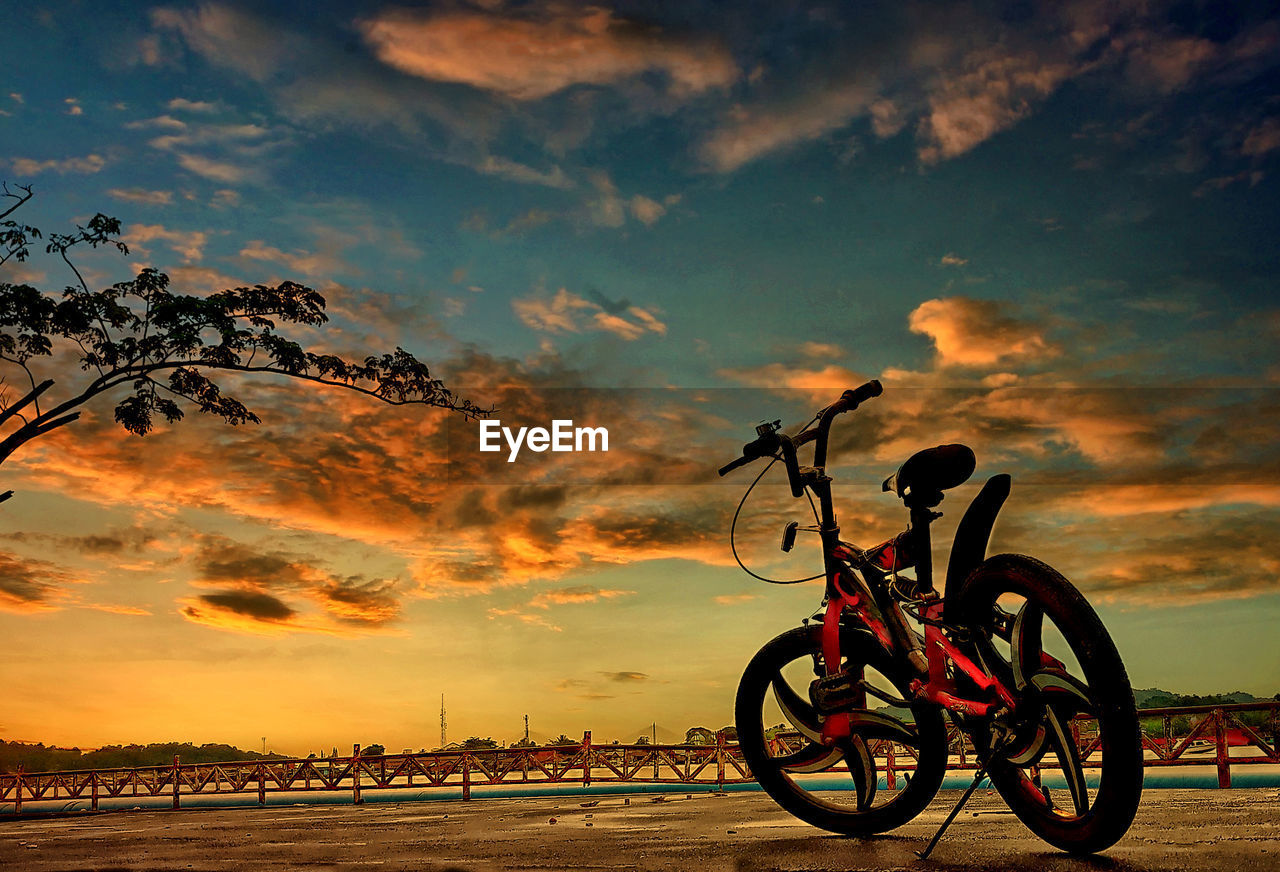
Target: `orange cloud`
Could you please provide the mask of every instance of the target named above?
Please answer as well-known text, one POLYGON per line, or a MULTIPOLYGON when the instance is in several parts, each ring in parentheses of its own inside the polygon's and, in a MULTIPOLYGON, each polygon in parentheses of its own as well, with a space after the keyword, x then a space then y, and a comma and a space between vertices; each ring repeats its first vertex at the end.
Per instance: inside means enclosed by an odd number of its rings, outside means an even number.
POLYGON ((919 152, 922 163, 929 164, 955 157, 966 152, 1030 114, 1033 105, 1053 92, 1064 80, 1080 72, 1077 66, 1069 62, 1048 60, 1042 53, 1003 54, 1003 48, 966 57, 961 72, 946 77, 929 98, 929 111, 920 124, 918 134, 922 142, 919 152))
POLYGON ((114 188, 107 191, 108 195, 124 201, 146 205, 168 205, 172 203, 173 192, 164 190, 151 190, 139 188, 114 188))
POLYGON ((1272 509, 1189 515, 1165 514, 1158 525, 1151 524, 1151 515, 1106 518, 1074 527, 1073 541, 1044 542, 1041 553, 1093 598, 1134 604, 1189 605, 1208 601, 1246 598, 1280 592, 1280 560, 1271 544, 1276 512, 1272 509))
POLYGON ((154 613, 144 608, 114 604, 85 604, 84 607, 112 614, 127 616, 150 616, 154 613))
POLYGON ((633 595, 636 591, 603 589, 589 586, 577 586, 540 592, 529 602, 529 606, 542 609, 548 609, 552 605, 580 604, 633 595))
MULTIPOLYGON (((627 434, 606 454, 544 456, 545 465, 493 463, 476 451, 476 425, 423 409, 391 409, 342 391, 311 390, 295 384, 231 379, 225 386, 263 414, 264 425, 235 430, 198 415, 144 439, 123 436, 98 410, 12 459, 8 467, 29 483, 109 506, 126 505, 177 517, 186 505, 264 523, 275 529, 332 537, 339 551, 354 541, 374 546, 401 560, 412 583, 391 591, 366 581, 334 587, 329 569, 305 575, 298 566, 314 562, 290 556, 256 554, 260 570, 252 578, 272 576, 288 587, 248 582, 205 561, 198 576, 217 591, 251 589, 274 595, 294 610, 318 606, 330 620, 379 627, 402 597, 465 593, 563 578, 591 564, 680 557, 724 563, 723 524, 727 503, 708 513, 696 487, 648 492, 638 501, 627 485, 706 480, 713 470, 697 448, 701 418, 682 409, 692 398, 679 394, 565 390, 562 370, 530 371, 518 363, 473 354, 451 366, 450 382, 493 386, 475 389, 485 402, 517 411, 512 423, 544 424, 565 416, 627 434)), ((227 617, 229 603, 202 602, 188 618, 227 617)))
POLYGON ((101 171, 106 166, 106 160, 98 154, 90 154, 83 157, 70 157, 62 160, 52 159, 43 161, 29 158, 14 158, 9 161, 15 175, 20 177, 31 176, 50 171, 63 175, 71 173, 80 174, 93 174, 101 171))
POLYGON ((578 84, 609 85, 655 70, 668 75, 673 94, 690 95, 727 86, 736 78, 737 70, 728 51, 714 42, 677 39, 642 28, 604 9, 551 6, 538 13, 520 16, 471 10, 432 13, 392 8, 362 22, 359 28, 381 61, 411 75, 438 81, 457 82, 523 100, 535 100, 578 84))
POLYGON ((132 248, 136 248, 139 255, 147 258, 151 254, 142 246, 146 243, 157 240, 167 243, 172 250, 183 258, 184 264, 190 264, 201 260, 208 235, 201 231, 178 231, 169 229, 159 225, 134 224, 128 227, 128 231, 122 238, 132 248))
MULTIPOLYGON (((500 407, 505 424, 538 424, 562 417, 609 427, 617 443, 608 454, 542 456, 511 465, 476 453, 476 426, 428 409, 389 409, 342 391, 313 391, 288 382, 233 381, 227 384, 265 419, 260 427, 236 430, 197 416, 144 440, 123 436, 99 410, 12 459, 5 468, 26 483, 109 506, 129 506, 179 521, 186 506, 307 536, 339 555, 367 545, 392 568, 384 576, 357 578, 288 550, 254 547, 246 557, 224 542, 215 561, 197 536, 182 558, 198 580, 197 595, 183 600, 189 620, 238 631, 363 633, 389 631, 406 598, 454 596, 539 584, 508 617, 541 626, 553 606, 603 596, 574 582, 589 568, 677 558, 714 566, 732 565, 725 539, 737 492, 713 485, 715 466, 735 456, 755 420, 792 415, 793 424, 868 375, 835 365, 770 366, 725 374, 763 389, 748 411, 727 411, 743 403, 743 391, 587 391, 569 387, 581 378, 553 357, 526 363, 471 352, 443 367, 448 383, 475 385, 476 399, 500 407), (280 603, 233 595, 261 593, 280 603)), ((1240 418, 1220 391, 1136 391, 1087 384, 1065 390, 1046 375, 956 381, 939 373, 886 374, 886 394, 844 419, 833 433, 831 467, 843 481, 872 487, 916 449, 956 440, 976 448, 982 474, 1011 470, 1027 516, 1039 519, 1121 517, 1201 510, 1234 503, 1274 506, 1276 488, 1232 486, 1248 463, 1257 469, 1273 451, 1271 413, 1251 395, 1238 401, 1257 425, 1214 436, 1212 423, 1240 418), (1183 484, 1181 490, 1136 488, 1157 484, 1183 484), (1186 479, 1187 468, 1203 468, 1203 479, 1186 479)), ((777 530, 808 508, 776 489, 777 469, 755 495, 738 531, 748 564, 782 578, 811 574, 776 552, 777 530)), ((900 530, 904 517, 896 500, 855 488, 843 498, 841 517, 853 541, 869 545, 900 530)))
POLYGON ((936 346, 939 366, 985 367, 1012 360, 1035 361, 1051 357, 1059 353, 1059 349, 1045 338, 1043 326, 1015 318, 1006 311, 1006 306, 995 301, 958 297, 927 300, 909 314, 909 327, 914 332, 929 336, 936 346))
POLYGON ((1280 507, 1280 483, 1255 483, 1242 482, 1221 485, 1203 484, 1192 485, 1172 483, 1120 484, 1101 484, 1086 491, 1065 494, 1055 501, 1058 509, 1065 512, 1096 517, 1115 517, 1145 515, 1166 515, 1235 505, 1244 506, 1280 507))
POLYGON ((536 331, 551 333, 576 333, 591 329, 608 332, 628 341, 640 338, 647 333, 666 335, 667 326, 651 312, 623 301, 619 306, 606 306, 561 288, 552 296, 541 294, 513 300, 512 307, 520 321, 536 331))
POLYGON ((1260 156, 1280 148, 1280 119, 1274 118, 1268 118, 1248 133, 1243 140, 1241 146, 1241 153, 1250 156, 1260 156))
POLYGON ((293 272, 312 277, 332 275, 336 272, 346 271, 344 262, 334 251, 310 253, 301 251, 285 252, 278 248, 266 245, 260 241, 253 240, 239 252, 240 256, 249 260, 273 262, 286 265, 293 272))
POLYGON ((869 78, 854 84, 818 89, 797 100, 748 108, 736 105, 724 122, 700 144, 698 152, 705 164, 717 172, 731 172, 750 162, 820 137, 845 126, 856 118, 866 115, 877 100, 876 83, 869 78))

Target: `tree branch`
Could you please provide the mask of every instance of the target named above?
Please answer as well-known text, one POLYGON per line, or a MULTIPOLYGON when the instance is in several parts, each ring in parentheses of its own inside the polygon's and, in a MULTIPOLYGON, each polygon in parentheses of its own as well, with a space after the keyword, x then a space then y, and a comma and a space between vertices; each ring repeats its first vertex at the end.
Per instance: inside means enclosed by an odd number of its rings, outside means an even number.
POLYGON ((28 441, 52 430, 77 420, 80 416, 79 411, 56 419, 47 419, 43 422, 37 419, 25 425, 0 441, 0 464, 6 459, 18 448, 28 441))
POLYGON ((70 423, 80 418, 81 412, 76 412, 42 424, 33 421, 35 425, 34 430, 28 438, 33 438, 70 423))
POLYGON ((66 246, 59 248, 59 254, 64 261, 76 276, 86 294, 92 293, 88 289, 87 284, 79 271, 67 256, 66 251, 70 246, 75 244, 74 240, 66 246))
POLYGON ((21 409, 35 401, 38 397, 54 385, 54 381, 50 378, 40 384, 22 398, 0 412, 0 425, 19 413, 21 409))
POLYGON ((10 191, 6 181, 3 185, 3 196, 15 199, 18 201, 3 212, 0 212, 0 219, 3 219, 20 207, 26 202, 32 198, 33 194, 31 185, 14 185, 19 189, 25 192, 25 195, 19 195, 10 191))
POLYGON ((255 373, 270 373, 354 391, 393 406, 414 405, 429 405, 461 412, 469 418, 478 413, 493 411, 476 408, 472 412, 470 404, 460 405, 448 401, 434 402, 428 399, 400 400, 382 395, 374 390, 349 382, 325 378, 305 373, 293 373, 269 366, 229 365, 217 365, 203 364, 197 361, 158 363, 136 368, 132 375, 126 375, 124 370, 120 371, 121 378, 103 389, 140 377, 149 377, 152 372, 188 367, 255 373))

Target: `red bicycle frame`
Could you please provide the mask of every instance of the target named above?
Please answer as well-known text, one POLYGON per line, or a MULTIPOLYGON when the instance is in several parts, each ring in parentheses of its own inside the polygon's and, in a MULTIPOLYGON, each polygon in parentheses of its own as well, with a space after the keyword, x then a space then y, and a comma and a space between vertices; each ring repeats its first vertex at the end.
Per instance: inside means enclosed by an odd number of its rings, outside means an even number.
MULTIPOLYGON (((833 678, 841 673, 841 631, 849 618, 871 633, 888 653, 907 662, 915 676, 908 685, 913 697, 963 715, 982 717, 1015 705, 1014 694, 999 677, 989 674, 956 647, 943 629, 943 600, 933 587, 929 525, 940 515, 930 510, 942 497, 940 486, 935 494, 903 496, 911 514, 908 532, 892 541, 894 549, 904 542, 914 556, 916 594, 909 600, 920 607, 918 616, 925 627, 923 637, 908 624, 895 593, 884 583, 884 575, 859 548, 840 541, 831 494, 831 480, 825 473, 829 429, 836 416, 881 393, 880 383, 872 381, 848 392, 819 414, 817 424, 792 438, 778 432, 779 423, 757 427, 758 439, 744 446, 742 457, 720 469, 721 475, 756 458, 772 456, 784 461, 793 495, 798 498, 808 489, 819 499, 819 526, 827 580, 822 642, 825 678, 833 678), (796 449, 814 441, 814 466, 799 467, 796 449), (962 695, 956 680, 961 674, 987 698, 975 700, 962 695)), ((1008 491, 1008 476, 998 476, 989 481, 961 521, 946 584, 981 562, 993 520, 1008 491)), ((851 735, 850 715, 835 712, 823 721, 822 739, 828 745, 851 735)))

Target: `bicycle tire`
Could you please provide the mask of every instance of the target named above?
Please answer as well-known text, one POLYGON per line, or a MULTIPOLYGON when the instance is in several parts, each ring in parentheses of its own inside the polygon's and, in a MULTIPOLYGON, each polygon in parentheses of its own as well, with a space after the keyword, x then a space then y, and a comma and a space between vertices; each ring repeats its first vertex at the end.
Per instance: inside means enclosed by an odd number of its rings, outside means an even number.
MULTIPOLYGON (((934 797, 942 783, 947 763, 947 737, 944 719, 937 705, 916 703, 912 705, 916 766, 905 786, 882 805, 862 807, 861 796, 856 807, 829 801, 804 788, 777 761, 822 752, 821 746, 811 740, 804 750, 783 759, 771 753, 763 713, 771 687, 778 694, 774 681, 788 664, 821 655, 821 625, 792 629, 765 644, 750 661, 740 682, 735 703, 735 720, 742 754, 759 784, 782 808, 811 825, 843 835, 863 836, 891 830, 916 817, 934 797)), ((907 676, 870 635, 849 630, 842 634, 841 645, 847 664, 870 667, 892 682, 900 695, 906 695, 907 676)), ((870 769, 872 794, 878 779, 873 760, 865 747, 866 736, 875 739, 875 728, 855 732, 864 746, 845 749, 861 755, 861 763, 870 769)), ((875 710, 862 710, 870 721, 876 716, 875 710)), ((850 774, 857 778, 854 762, 849 763, 850 774)))
POLYGON ((964 628, 971 638, 963 647, 992 673, 1018 687, 1019 708, 1023 708, 1013 742, 1000 745, 997 755, 990 721, 967 719, 964 725, 981 757, 987 759, 991 782, 1018 818, 1044 841, 1072 854, 1096 853, 1116 843, 1129 829, 1139 805, 1143 782, 1143 757, 1140 729, 1133 693, 1119 652, 1095 610, 1068 580, 1043 562, 1022 555, 1002 554, 987 559, 966 578, 956 596, 946 606, 946 623, 964 628), (1096 767, 1081 757, 1069 723, 1079 713, 1090 715, 1097 725, 1098 776, 1092 797, 1085 769, 1096 767), (1058 807, 1048 787, 1037 783, 1038 763, 1051 753, 1058 763, 1071 805, 1058 807), (1021 597, 1024 603, 1008 630, 1009 655, 1006 659, 994 640, 1003 617, 996 609, 1002 599, 1013 600, 1021 597), (1076 663, 1072 667, 1044 650, 1044 619, 1048 617, 1059 648, 1064 641, 1076 663))

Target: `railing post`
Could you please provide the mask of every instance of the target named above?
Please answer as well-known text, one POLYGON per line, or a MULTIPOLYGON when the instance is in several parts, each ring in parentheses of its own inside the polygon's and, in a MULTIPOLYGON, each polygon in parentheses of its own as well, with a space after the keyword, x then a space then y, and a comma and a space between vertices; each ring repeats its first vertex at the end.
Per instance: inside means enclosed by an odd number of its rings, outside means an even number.
POLYGON ((465 802, 471 799, 471 784, 470 780, 471 764, 471 755, 464 752, 462 760, 463 773, 462 798, 465 802))
POLYGON ((591 782, 591 765, 592 743, 592 734, 590 730, 586 730, 584 734, 582 745, 583 763, 583 787, 589 787, 591 782))
POLYGON ((180 765, 179 755, 174 755, 172 771, 172 808, 177 811, 180 807, 179 789, 180 765))
POLYGON ((723 791, 725 780, 725 767, 726 737, 724 731, 720 730, 716 734, 717 787, 717 791, 723 791))
POLYGON ((21 814, 22 808, 23 769, 22 763, 16 767, 15 780, 15 814, 21 814))
POLYGON ((352 764, 352 782, 353 804, 358 805, 362 804, 360 762, 361 746, 357 743, 353 745, 352 764))
POLYGON ((887 789, 892 790, 896 789, 895 753, 894 748, 894 744, 891 739, 886 742, 886 785, 887 789))
POLYGON ((266 776, 266 767, 264 763, 260 761, 257 766, 258 786, 258 801, 260 807, 265 807, 266 801, 266 790, 265 786, 266 776))
POLYGON ((1231 778, 1228 748, 1226 740, 1226 728, 1224 712, 1220 709, 1215 709, 1212 714, 1215 721, 1216 762, 1219 788, 1231 788, 1231 778))
POLYGON ((1171 715, 1165 715, 1163 719, 1164 735, 1164 751, 1163 756, 1167 758, 1173 749, 1172 724, 1173 720, 1171 715))
POLYGON ((91 771, 91 810, 97 812, 99 807, 99 776, 97 770, 91 771))

